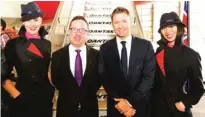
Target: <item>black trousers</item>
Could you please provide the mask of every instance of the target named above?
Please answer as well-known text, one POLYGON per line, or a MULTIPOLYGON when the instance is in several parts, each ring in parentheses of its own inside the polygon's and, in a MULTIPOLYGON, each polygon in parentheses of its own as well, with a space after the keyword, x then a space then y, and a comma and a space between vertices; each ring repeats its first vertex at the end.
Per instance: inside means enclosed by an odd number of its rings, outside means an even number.
POLYGON ((9 117, 9 110, 8 105, 1 105, 1 117, 9 117))
POLYGON ((171 110, 166 102, 166 101, 161 100, 160 102, 155 103, 154 109, 153 107, 152 110, 152 117, 193 117, 192 113, 190 108, 186 109, 185 112, 182 112, 176 109, 178 108, 175 108, 175 110, 171 110))
POLYGON ((191 110, 192 109, 188 109, 184 112, 177 111, 171 114, 173 114, 173 117, 193 117, 191 110))
POLYGON ((166 113, 162 110, 160 113, 159 111, 152 117, 193 117, 192 114, 191 110, 189 109, 184 112, 181 112, 177 110, 174 112, 168 112, 166 113))
POLYGON ((1 87, 1 117, 9 117, 9 105, 11 98, 9 94, 7 93, 3 87, 1 87))

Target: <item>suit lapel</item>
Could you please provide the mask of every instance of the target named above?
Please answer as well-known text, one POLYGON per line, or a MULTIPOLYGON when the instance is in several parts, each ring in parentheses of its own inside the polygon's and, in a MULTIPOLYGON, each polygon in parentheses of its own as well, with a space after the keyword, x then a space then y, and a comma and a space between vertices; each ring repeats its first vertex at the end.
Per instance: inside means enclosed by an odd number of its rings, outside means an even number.
MULTIPOLYGON (((66 59, 63 61, 67 62, 64 64, 67 66, 69 73, 73 74, 72 73, 70 69, 70 62, 69 49, 69 45, 67 45, 66 47, 65 45, 65 50, 63 55, 64 55, 63 59, 66 59)), ((72 76, 73 76, 73 75, 72 74, 72 76)))
POLYGON ((114 61, 113 60, 114 64, 116 62, 115 66, 116 65, 117 65, 116 68, 119 68, 120 72, 120 74, 124 75, 121 65, 121 61, 120 58, 117 44, 116 37, 115 38, 111 40, 111 48, 109 52, 111 53, 109 55, 114 57, 112 58, 114 61))
MULTIPOLYGON (((86 80, 87 73, 88 75, 91 67, 92 59, 92 57, 91 48, 87 46, 86 47, 86 58, 87 56, 86 63, 85 72, 84 72, 81 84, 80 88, 81 87, 82 87, 84 83, 85 78, 86 80)), ((75 79, 75 77, 72 73, 70 69, 70 61, 69 50, 69 46, 65 47, 67 48, 64 54, 65 55, 67 56, 63 57, 66 59, 63 61, 67 61, 67 65, 69 70, 69 72, 67 72, 73 76, 73 79, 72 77, 73 81, 77 84, 75 85, 79 87, 75 79)))
POLYGON ((35 58, 44 58, 41 51, 40 51, 38 47, 37 49, 37 46, 32 42, 30 42, 28 47, 27 48, 25 52, 26 54, 35 58))
POLYGON ((120 55, 119 57, 119 55, 118 48, 116 40, 116 39, 115 37, 112 41, 112 42, 113 47, 112 45, 113 49, 112 50, 114 51, 110 51, 114 54, 112 55, 115 55, 115 60, 117 60, 117 63, 120 63, 118 64, 121 69, 120 55))
POLYGON ((16 52, 20 60, 25 62, 29 60, 31 58, 23 53, 26 53, 27 49, 29 45, 29 42, 24 38, 19 38, 15 41, 17 41, 16 47, 14 48, 16 48, 16 52))
MULTIPOLYGON (((136 39, 132 36, 131 47, 129 61, 128 65, 129 64, 128 74, 127 78, 129 78, 129 77, 132 73, 130 72, 134 69, 133 66, 135 66, 135 60, 140 57, 140 49, 136 48, 138 47, 139 47, 139 46, 136 39)), ((115 37, 112 41, 112 45, 113 49, 110 50, 111 54, 109 55, 115 55, 115 58, 112 59, 117 60, 117 63, 120 63, 118 64, 119 66, 117 67, 120 67, 122 74, 123 72, 121 68, 121 65, 120 58, 117 45, 116 39, 115 37), (111 51, 112 50, 114 51, 111 51)))
POLYGON ((129 64, 128 75, 128 77, 131 72, 133 62, 136 54, 134 54, 135 46, 134 47, 135 43, 134 45, 135 41, 134 43, 133 38, 132 36, 131 47, 129 60, 129 64))
POLYGON ((85 71, 83 77, 87 74, 89 70, 88 70, 91 64, 91 60, 90 47, 86 46, 86 52, 87 50, 86 54, 87 52, 86 59, 86 64, 85 71))
MULTIPOLYGON (((70 54, 69 54, 69 45, 65 46, 65 49, 63 54, 62 61, 65 63, 63 65, 64 65, 64 67, 67 72, 66 73, 71 74, 70 76, 72 76, 71 81, 75 82, 77 87, 78 85, 75 79, 75 76, 72 73, 70 68, 70 54)), ((69 76, 69 75, 68 76, 69 76)))
POLYGON ((81 88, 83 86, 84 82, 87 77, 86 77, 89 73, 90 69, 92 65, 91 62, 92 64, 92 57, 91 48, 88 46, 86 46, 86 63, 85 72, 84 72, 81 84, 81 88))
MULTIPOLYGON (((15 49, 16 47, 16 52, 20 60, 25 62, 29 60, 29 61, 33 59, 42 59, 42 57, 32 52, 32 49, 29 49, 29 48, 31 44, 32 43, 25 38, 19 38, 18 37, 16 46, 15 49)), ((41 49, 40 51, 33 43, 33 47, 34 45, 38 51, 39 52, 41 53, 41 49)), ((43 54, 42 55, 43 57, 43 54)))
POLYGON ((137 44, 137 39, 136 39, 132 36, 131 46, 130 55, 129 62, 128 77, 129 79, 129 76, 133 73, 131 73, 133 70, 134 69, 133 66, 135 67, 136 65, 135 64, 137 63, 135 63, 138 57, 139 59, 140 57, 140 52, 141 54, 139 47, 138 42, 137 44))
POLYGON ((35 42, 36 41, 31 41, 23 37, 19 37, 21 38, 18 38, 16 48, 17 53, 21 56, 22 59, 23 55, 26 59, 25 55, 26 56, 30 58, 28 59, 37 58, 43 59, 44 57, 43 53, 41 48, 38 48, 42 46, 41 43, 43 43, 42 41, 40 42, 39 40, 35 42))

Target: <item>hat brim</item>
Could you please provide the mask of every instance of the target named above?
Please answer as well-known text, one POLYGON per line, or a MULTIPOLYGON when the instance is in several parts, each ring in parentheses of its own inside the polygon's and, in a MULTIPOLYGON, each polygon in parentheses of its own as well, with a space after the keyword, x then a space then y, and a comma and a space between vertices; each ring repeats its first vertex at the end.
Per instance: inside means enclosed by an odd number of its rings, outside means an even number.
POLYGON ((37 18, 38 17, 43 17, 44 15, 44 13, 42 12, 40 13, 36 13, 25 15, 22 16, 21 20, 22 22, 26 21, 37 18))
POLYGON ((179 25, 181 25, 185 27, 185 25, 184 24, 180 22, 176 23, 170 22, 172 23, 167 23, 162 26, 158 29, 158 33, 160 33, 161 29, 166 26, 174 24, 179 25))

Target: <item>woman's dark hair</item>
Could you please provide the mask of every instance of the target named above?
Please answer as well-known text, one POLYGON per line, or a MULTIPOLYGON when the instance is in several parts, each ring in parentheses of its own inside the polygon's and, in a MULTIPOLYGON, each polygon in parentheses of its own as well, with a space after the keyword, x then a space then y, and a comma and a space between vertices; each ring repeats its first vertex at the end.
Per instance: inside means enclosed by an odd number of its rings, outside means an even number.
MULTIPOLYGON (((184 26, 179 24, 175 26, 177 26, 177 34, 175 42, 175 45, 180 45, 182 43, 181 39, 185 31, 184 26)), ((160 31, 161 38, 165 41, 167 42, 165 38, 160 31)))
POLYGON ((6 23, 2 18, 1 21, 2 31, 4 31, 6 27, 6 23))
POLYGON ((182 37, 185 31, 184 26, 182 25, 177 25, 177 37, 182 37))

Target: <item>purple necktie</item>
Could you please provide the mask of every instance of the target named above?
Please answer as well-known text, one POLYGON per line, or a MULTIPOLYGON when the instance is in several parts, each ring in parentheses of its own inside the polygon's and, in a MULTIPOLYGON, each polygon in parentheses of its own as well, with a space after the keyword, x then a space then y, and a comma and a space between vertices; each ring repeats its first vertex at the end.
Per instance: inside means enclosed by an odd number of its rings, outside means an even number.
POLYGON ((78 52, 77 53, 75 63, 75 78, 78 84, 79 87, 81 85, 82 77, 82 62, 80 54, 81 50, 78 49, 74 51, 78 52))

